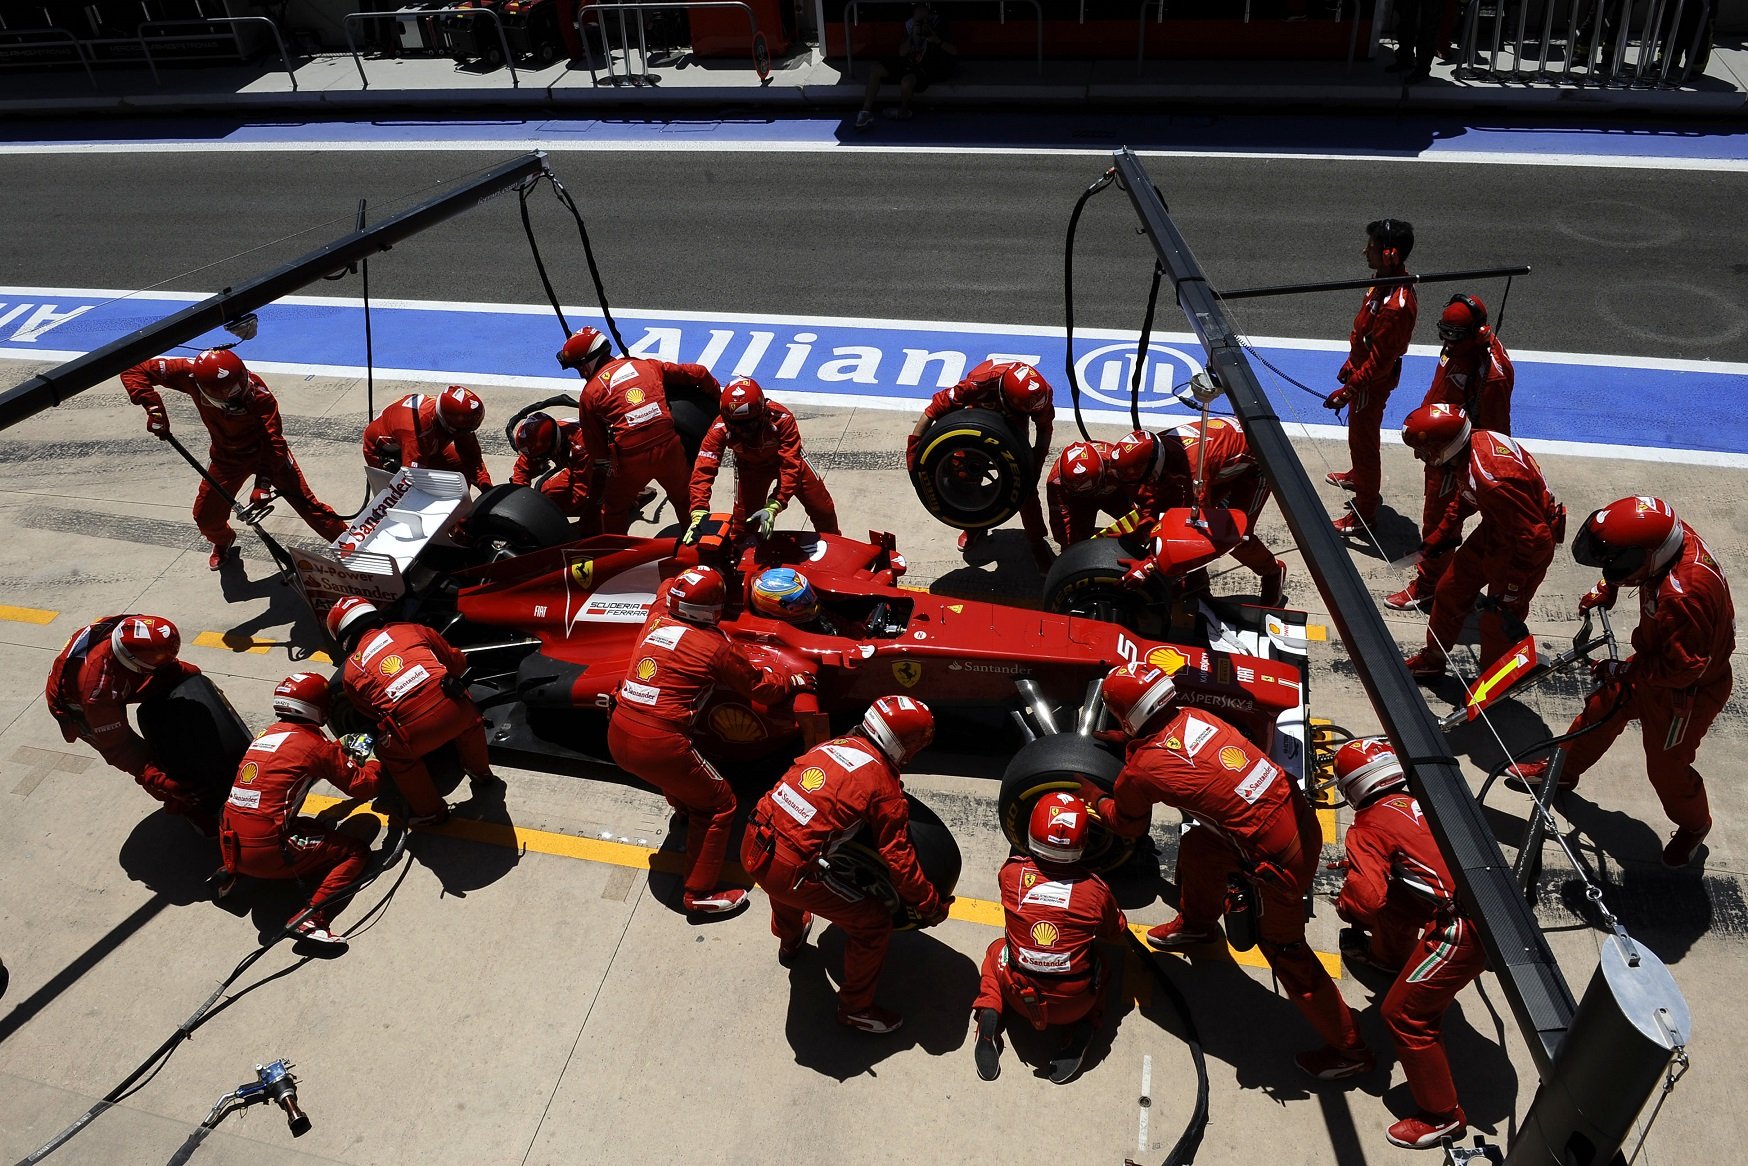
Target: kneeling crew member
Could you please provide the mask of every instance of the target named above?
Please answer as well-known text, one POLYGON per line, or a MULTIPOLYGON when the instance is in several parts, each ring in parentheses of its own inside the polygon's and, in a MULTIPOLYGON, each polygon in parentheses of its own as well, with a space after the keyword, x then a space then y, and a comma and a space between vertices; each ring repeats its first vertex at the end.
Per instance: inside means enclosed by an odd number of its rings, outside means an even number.
POLYGON ((600 501, 590 493, 590 463, 579 422, 557 419, 544 412, 534 412, 521 420, 513 432, 512 443, 518 454, 510 479, 510 483, 538 489, 562 514, 575 521, 575 533, 582 538, 601 533, 600 501))
POLYGON ((484 404, 477 394, 463 386, 451 385, 439 394, 410 394, 388 405, 363 431, 363 454, 367 466, 389 472, 411 467, 459 472, 479 491, 492 485, 476 435, 484 417, 484 404))
POLYGON ((1097 521, 1100 510, 1118 522, 1128 520, 1132 528, 1145 529, 1151 523, 1143 523, 1140 517, 1129 519, 1138 506, 1131 493, 1110 470, 1110 460, 1115 448, 1114 443, 1092 440, 1072 443, 1063 449, 1047 476, 1045 489, 1046 505, 1052 535, 1063 549, 1102 533, 1097 521))
POLYGON ((750 378, 736 378, 724 388, 719 403, 719 414, 704 436, 691 476, 689 489, 691 510, 686 542, 695 542, 701 520, 709 514, 712 490, 725 449, 735 455, 735 513, 750 522, 760 534, 768 535, 791 499, 798 500, 817 534, 840 534, 835 505, 824 483, 805 457, 797 424, 789 409, 767 398, 758 383, 750 378))

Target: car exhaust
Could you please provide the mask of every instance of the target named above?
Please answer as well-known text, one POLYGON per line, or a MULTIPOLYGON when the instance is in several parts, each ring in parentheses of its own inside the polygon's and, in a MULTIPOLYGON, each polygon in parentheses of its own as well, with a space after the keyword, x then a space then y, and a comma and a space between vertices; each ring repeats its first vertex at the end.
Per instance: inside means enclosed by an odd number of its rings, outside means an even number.
POLYGON ((1099 729, 1105 716, 1106 708, 1102 693, 1102 681, 1097 678, 1088 682, 1087 694, 1080 711, 1076 729, 1077 734, 1083 737, 1089 737, 1099 729))
POLYGON ((1054 736, 1061 731, 1056 720, 1054 708, 1045 699, 1034 681, 1028 678, 1023 678, 1015 680, 1015 686, 1025 704, 1023 712, 1028 713, 1040 732, 1031 734, 1031 738, 1039 735, 1054 736))

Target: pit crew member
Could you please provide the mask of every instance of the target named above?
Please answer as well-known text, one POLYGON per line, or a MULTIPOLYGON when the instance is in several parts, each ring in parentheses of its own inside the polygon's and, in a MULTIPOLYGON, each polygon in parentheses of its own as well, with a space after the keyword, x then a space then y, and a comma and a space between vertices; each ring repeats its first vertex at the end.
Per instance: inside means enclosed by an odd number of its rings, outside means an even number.
POLYGON ((172 621, 156 615, 125 614, 106 617, 77 631, 51 664, 46 689, 47 706, 68 743, 80 738, 93 747, 108 765, 129 775, 170 813, 183 816, 209 836, 217 834, 218 806, 209 804, 206 791, 177 780, 161 768, 147 743, 132 729, 125 706, 158 700, 187 677, 200 673, 198 666, 179 659, 180 635, 172 621))
MULTIPOLYGON (((1735 647, 1733 602, 1727 582, 1704 541, 1663 499, 1641 496, 1618 499, 1588 516, 1573 544, 1574 559, 1601 570, 1603 577, 1580 601, 1580 608, 1612 607, 1622 586, 1637 589, 1641 618, 1631 637, 1633 652, 1625 661, 1601 660, 1594 667, 1600 683, 1567 732, 1589 731, 1566 744, 1561 784, 1569 788, 1601 757, 1631 720, 1640 721, 1649 779, 1675 829, 1662 854, 1665 865, 1681 868, 1691 862, 1712 825, 1705 782, 1693 765, 1701 740, 1729 698, 1733 683, 1731 655, 1735 647)), ((1546 761, 1517 766, 1521 775, 1507 782, 1521 789, 1538 784, 1548 766, 1546 761)))
POLYGON ((169 418, 158 388, 168 388, 190 396, 209 435, 208 474, 223 490, 224 496, 204 479, 197 491, 192 513, 200 534, 212 544, 208 567, 217 571, 233 554, 236 533, 229 523, 231 500, 251 477, 257 478, 256 500, 263 498, 262 483, 272 486, 321 538, 332 541, 347 529, 345 521, 313 495, 286 442, 276 399, 262 380, 247 369, 240 357, 227 347, 203 351, 193 359, 162 357, 146 361, 123 372, 120 379, 129 399, 147 412, 147 431, 161 438, 170 436, 169 418))
POLYGON ((1485 586, 1489 598, 1480 617, 1480 668, 1483 672, 1506 652, 1515 638, 1507 630, 1507 621, 1520 628, 1559 543, 1564 540, 1565 510, 1549 491, 1535 458, 1511 436, 1473 428, 1462 408, 1438 403, 1416 409, 1404 420, 1403 439, 1422 463, 1430 467, 1450 466, 1460 478, 1444 514, 1420 544, 1423 557, 1457 548, 1435 589, 1425 647, 1405 661, 1416 679, 1432 679, 1445 674, 1447 655, 1485 586), (1466 515, 1478 512, 1482 521, 1465 542, 1461 528, 1466 515))
POLYGON ((367 466, 393 473, 404 467, 461 472, 475 489, 484 490, 492 485, 476 435, 486 413, 480 396, 464 386, 451 385, 438 394, 411 393, 385 407, 363 432, 363 455, 367 466))
MULTIPOLYGON (((1044 468, 1054 425, 1053 391, 1035 367, 1022 362, 985 360, 955 385, 935 393, 915 425, 906 445, 907 470, 915 474, 922 451, 922 436, 933 423, 954 410, 976 407, 995 410, 1015 422, 1016 432, 1023 434, 1028 420, 1034 429, 1031 460, 1033 478, 1027 498, 1021 503, 1020 516, 1038 570, 1047 571, 1055 556, 1046 538, 1046 528, 1037 487, 1044 468)), ((969 551, 986 532, 961 531, 957 545, 961 552, 969 551)))
POLYGON ((1349 960, 1396 974, 1380 1007, 1418 1112, 1390 1125, 1385 1135, 1393 1145, 1414 1149, 1436 1148, 1442 1138, 1462 1138, 1466 1125, 1442 1040, 1442 1019, 1452 999, 1485 969, 1485 955, 1478 932, 1459 907, 1452 877, 1417 800, 1408 792, 1402 769, 1391 746, 1379 737, 1349 741, 1336 752, 1334 767, 1337 790, 1356 813, 1345 835, 1344 882, 1336 902, 1336 913, 1358 930, 1344 935, 1344 954, 1349 960))
POLYGON ((512 484, 537 488, 564 515, 573 520, 579 538, 600 533, 600 508, 598 500, 590 492, 590 462, 580 422, 558 419, 544 412, 534 412, 522 419, 513 431, 512 443, 518 454, 510 479, 512 484))
POLYGON ((844 974, 838 995, 837 1022, 868 1033, 889 1033, 903 1025, 901 1015, 874 1002, 893 926, 892 913, 879 900, 833 874, 830 861, 835 850, 863 825, 889 870, 893 888, 926 928, 946 919, 952 899, 943 899, 922 873, 908 833, 909 812, 899 770, 933 740, 933 715, 922 702, 903 696, 883 696, 871 705, 857 729, 805 752, 753 810, 742 842, 741 863, 767 893, 772 907, 772 932, 779 940, 778 962, 789 967, 802 950, 816 914, 845 931, 844 974))
POLYGON ((769 535, 777 517, 793 498, 799 501, 816 533, 840 534, 835 505, 824 483, 805 457, 795 416, 784 406, 768 399, 756 381, 745 377, 732 380, 724 389, 719 400, 719 415, 705 434, 691 474, 689 491, 691 510, 686 542, 694 542, 701 522, 709 513, 712 489, 726 449, 734 454, 736 471, 734 510, 761 534, 769 535))
POLYGON ((1120 940, 1128 924, 1106 882, 1080 865, 1091 826, 1086 804, 1071 793, 1047 793, 1034 804, 1028 823, 1028 855, 1009 857, 998 874, 1006 933, 989 944, 983 961, 980 990, 972 1008, 976 1032, 974 1057, 979 1077, 990 1081, 999 1077, 1000 1034, 1004 1013, 1018 1014, 1040 1032, 1055 1026, 1072 1025, 1051 1065, 1051 1079, 1060 1085, 1072 1078, 1101 1019, 1106 972, 1096 944, 1120 940))
POLYGON ((600 496, 604 532, 623 535, 629 527, 639 493, 653 480, 659 483, 678 517, 689 498, 689 469, 667 400, 670 391, 684 388, 716 399, 721 387, 705 366, 628 357, 612 358, 606 335, 586 326, 568 338, 557 354, 559 366, 577 371, 586 382, 579 400, 579 418, 595 476, 590 488, 600 496))
POLYGON ((364 843, 319 820, 298 814, 305 797, 318 781, 327 781, 352 798, 369 799, 376 794, 381 768, 376 760, 364 763, 321 729, 329 711, 330 689, 327 678, 307 671, 288 676, 274 690, 272 706, 279 719, 246 748, 223 812, 219 837, 225 869, 232 874, 271 880, 313 878, 321 880, 294 930, 298 937, 325 946, 344 947, 347 941, 329 930, 334 912, 328 903, 355 882, 365 870, 369 850, 364 843))
MULTIPOLYGON (((1324 400, 1328 409, 1349 408, 1348 439, 1352 469, 1327 474, 1329 483, 1354 493, 1349 512, 1333 520, 1336 530, 1343 534, 1357 534, 1372 522, 1381 503, 1380 427, 1389 395, 1398 384, 1403 357, 1411 341, 1417 314, 1417 296, 1413 284, 1368 287, 1350 333, 1350 353, 1336 376, 1341 385, 1324 400)), ((1368 223, 1363 258, 1376 278, 1407 276, 1406 262, 1414 246, 1413 227, 1407 221, 1387 218, 1368 223)))
POLYGON ((435 631, 414 623, 389 623, 370 600, 347 595, 336 602, 325 619, 328 632, 345 654, 340 681, 350 702, 375 724, 375 753, 389 779, 408 805, 408 827, 438 826, 448 819, 450 808, 437 791, 424 759, 445 745, 453 744, 476 793, 498 788, 501 784, 491 768, 482 719, 467 692, 463 676, 468 666, 466 658, 435 631))
POLYGON ((1291 1000, 1326 1043, 1296 1056, 1297 1065, 1314 1077, 1331 1081, 1368 1072, 1374 1063, 1336 986, 1306 942, 1304 903, 1319 865, 1321 830, 1315 813, 1292 779, 1232 726, 1207 711, 1191 708, 1174 712, 1175 684, 1164 672, 1143 662, 1132 662, 1110 672, 1100 686, 1106 702, 1130 742, 1112 794, 1099 797, 1096 812, 1120 836, 1137 837, 1146 832, 1153 803, 1171 805, 1195 823, 1182 837, 1176 862, 1181 914, 1147 933, 1147 942, 1158 951, 1175 951, 1220 941, 1219 918, 1246 900, 1255 903, 1257 944, 1291 1000))
POLYGON ((616 765, 662 792, 675 809, 686 813, 687 860, 683 899, 685 911, 696 914, 728 914, 748 905, 747 891, 719 885, 737 805, 733 791, 713 765, 698 752, 690 736, 694 718, 718 684, 767 706, 814 686, 811 672, 785 676, 753 665, 718 626, 726 598, 726 582, 714 568, 700 565, 679 574, 659 589, 630 660, 634 661, 619 688, 608 731, 608 747, 616 765))
POLYGON ((1115 443, 1092 440, 1075 442, 1064 448, 1052 466, 1046 480, 1045 501, 1052 536, 1063 549, 1104 532, 1097 520, 1101 511, 1115 521, 1123 520, 1137 509, 1130 490, 1117 480, 1110 467, 1115 443))

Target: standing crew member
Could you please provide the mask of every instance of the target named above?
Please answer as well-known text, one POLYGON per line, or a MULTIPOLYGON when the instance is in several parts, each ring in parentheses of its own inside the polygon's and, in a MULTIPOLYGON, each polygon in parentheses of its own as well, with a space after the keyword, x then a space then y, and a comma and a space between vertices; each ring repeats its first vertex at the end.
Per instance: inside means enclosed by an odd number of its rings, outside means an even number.
POLYGON ((840 534, 835 505, 824 483, 806 459, 794 415, 780 403, 768 400, 756 381, 745 377, 733 380, 722 390, 718 416, 705 434, 690 478, 690 518, 686 541, 694 541, 701 521, 709 513, 711 494, 725 448, 735 455, 736 483, 735 511, 765 534, 769 534, 776 519, 792 498, 799 500, 816 533, 840 534))
POLYGON ((802 949, 816 914, 845 931, 844 970, 837 1003, 838 1023, 869 1033, 889 1033, 902 1026, 902 1016, 875 1003, 876 988, 893 928, 892 913, 879 899, 833 874, 830 861, 837 848, 863 826, 889 871, 892 888, 928 928, 946 919, 952 899, 943 900, 921 871, 908 831, 909 811, 899 770, 933 740, 933 716, 924 703, 904 696, 884 696, 871 705, 857 729, 805 752, 753 810, 743 840, 741 863, 765 890, 771 903, 773 933, 779 940, 778 962, 788 967, 802 949))
MULTIPOLYGON (((1038 490, 1050 444, 1054 421, 1053 391, 1035 367, 1019 361, 984 361, 956 384, 935 393, 915 425, 906 445, 906 461, 909 472, 916 473, 922 452, 922 435, 935 421, 956 410, 975 407, 995 410, 1008 418, 1022 437, 1028 420, 1034 428, 1029 489, 1020 507, 1020 515, 1038 570, 1047 571, 1055 558, 1046 538, 1046 528, 1038 490)), ((959 535, 958 550, 968 552, 986 532, 965 530, 959 535)))
POLYGON ((1481 614, 1480 670, 1484 671, 1505 653, 1515 639, 1507 630, 1507 620, 1519 627, 1564 535, 1565 509, 1550 493, 1535 458, 1510 436, 1473 428, 1461 408, 1436 403, 1417 409, 1404 420, 1403 439, 1427 467, 1450 466, 1460 480, 1444 514, 1421 543, 1422 556, 1435 556, 1457 547, 1435 590, 1425 647, 1405 661, 1416 679, 1432 679, 1445 674, 1447 654, 1485 586, 1490 601, 1481 614), (1482 521, 1465 542, 1461 531, 1465 516, 1478 511, 1482 521))
MULTIPOLYGON (((1350 355, 1337 374, 1342 385, 1325 399, 1327 409, 1349 407, 1348 440, 1352 469, 1327 475, 1329 483, 1354 493, 1349 512, 1334 520, 1335 529, 1342 534, 1358 533, 1374 519, 1381 502, 1380 428, 1388 398, 1399 382, 1402 360, 1412 339, 1417 313, 1417 296, 1412 283, 1368 287, 1350 333, 1350 355)), ((1363 258, 1377 278, 1407 276, 1406 262, 1414 246, 1413 227, 1405 220, 1385 219, 1369 222, 1363 258)))
POLYGON ((1110 889, 1100 877, 1080 866, 1091 825, 1085 802, 1070 793, 1047 794, 1035 803, 1028 822, 1028 855, 1009 857, 997 875, 1005 918, 1005 935, 990 942, 983 961, 980 990, 972 1008, 977 1031, 974 1058, 979 1076, 986 1081, 998 1078, 1003 1013, 1014 1011, 1041 1032, 1052 1026, 1073 1025, 1052 1063, 1051 1081, 1065 1084, 1078 1069, 1101 1017, 1106 974, 1096 943, 1118 941, 1129 926, 1110 889))
MULTIPOLYGON (((345 521, 314 496, 285 441, 277 401, 261 379, 248 371, 240 357, 227 347, 204 350, 192 360, 169 357, 150 359, 123 372, 120 378, 130 400, 146 409, 148 432, 163 438, 170 435, 169 418, 157 388, 168 388, 191 396, 210 437, 208 474, 232 499, 251 476, 271 485, 321 538, 332 541, 347 529, 345 521)), ((212 545, 208 567, 217 571, 232 554, 236 535, 229 523, 230 501, 204 479, 197 491, 192 512, 199 531, 212 545)))
POLYGON ((68 743, 80 738, 95 749, 107 764, 129 775, 168 812, 185 817, 209 836, 217 832, 218 806, 207 804, 206 791, 176 780, 158 765, 148 744, 132 729, 125 706, 157 700, 176 687, 185 677, 199 674, 199 667, 178 659, 180 636, 174 623, 155 615, 127 614, 107 617, 79 630, 72 636, 51 665, 46 688, 47 706, 68 743))
MULTIPOLYGON (((1612 607, 1622 586, 1638 589, 1641 619, 1632 635, 1633 654, 1625 661, 1599 660, 1593 668, 1602 684, 1588 699, 1567 733, 1585 733, 1567 744, 1561 784, 1568 789, 1598 760, 1632 719, 1640 721, 1649 779, 1675 829, 1662 854, 1664 865, 1681 868, 1691 862, 1712 824, 1704 779, 1693 766, 1701 740, 1729 698, 1733 682, 1731 655, 1735 647, 1733 602, 1722 570, 1699 535, 1662 499, 1641 496, 1622 498, 1589 515, 1573 544, 1576 561, 1602 570, 1603 578, 1580 601, 1580 608, 1612 607)), ((1522 776, 1507 781, 1518 789, 1540 781, 1548 767, 1546 761, 1516 766, 1522 776)))
MULTIPOLYGON (((1435 374, 1422 406, 1441 403, 1461 407, 1476 428, 1504 434, 1510 434, 1510 398, 1514 383, 1514 367, 1503 345, 1488 327, 1485 304, 1477 297, 1459 294, 1448 301, 1437 326, 1443 346, 1435 374)), ((1424 610, 1430 606, 1437 583, 1450 563, 1448 551, 1422 557, 1412 584, 1383 600, 1393 610, 1424 610)), ((1425 467, 1425 488, 1421 534, 1426 539, 1445 513, 1459 485, 1458 466, 1429 466, 1425 467)))
POLYGON ((580 422, 559 420, 544 412, 535 412, 520 420, 513 433, 512 443, 518 454, 510 479, 512 484, 537 488, 561 513, 575 521, 579 538, 600 533, 600 508, 598 500, 590 492, 590 462, 580 422))
POLYGON ((366 428, 363 435, 363 454, 367 466, 392 473, 410 467, 462 473, 476 490, 488 489, 492 484, 476 435, 484 417, 484 405, 479 396, 465 386, 451 385, 439 394, 409 394, 387 406, 366 428))
POLYGON ((726 583, 714 568, 699 565, 674 577, 658 592, 631 658, 633 662, 620 687, 609 725, 608 747, 616 765, 658 789, 687 819, 687 858, 683 902, 690 913, 723 914, 739 910, 748 902, 746 890, 719 886, 737 804, 732 790, 712 764, 699 753, 691 739, 692 722, 718 683, 762 704, 774 704, 815 683, 811 672, 785 677, 753 665, 718 626, 726 597, 726 583))
POLYGON ((304 671, 287 677, 274 689, 273 708, 280 718, 247 747, 223 812, 219 838, 225 867, 231 874, 266 879, 321 878, 295 933, 301 938, 323 945, 345 947, 346 939, 328 931, 334 914, 326 905, 364 874, 369 847, 320 820, 298 814, 306 796, 317 781, 328 781, 350 797, 365 800, 376 795, 380 771, 376 761, 363 764, 321 729, 329 711, 330 689, 325 677, 304 671))
POLYGON ((579 417, 595 475, 590 488, 600 496, 604 532, 626 534, 639 493, 653 480, 659 483, 678 517, 689 497, 687 459, 670 411, 667 393, 678 388, 717 397, 720 386, 708 369, 698 364, 680 364, 633 357, 611 358, 607 336, 586 326, 569 337, 557 354, 559 366, 577 371, 587 381, 579 399, 579 417))
POLYGON ((1466 1125, 1442 1040, 1442 1018, 1455 996, 1485 969, 1485 955, 1477 929, 1458 906, 1454 882, 1417 800, 1406 790, 1406 780, 1392 747, 1380 738, 1350 740, 1338 750, 1334 762, 1336 787, 1356 814, 1345 835, 1345 879, 1336 904, 1337 915, 1370 935, 1365 950, 1343 948, 1348 957, 1397 974, 1380 1007, 1418 1112, 1391 1125, 1385 1135, 1392 1144, 1411 1149, 1433 1149, 1445 1138, 1462 1138, 1466 1125))
POLYGON ((1319 865, 1322 832, 1314 811, 1291 778, 1226 721, 1198 708, 1171 712, 1176 692, 1172 679, 1150 664, 1134 661, 1107 674, 1100 691, 1131 743, 1112 794, 1098 798, 1097 812, 1115 833, 1128 838, 1146 833, 1152 804, 1170 805, 1196 823, 1181 838, 1177 862, 1180 915, 1146 933, 1148 943, 1157 950, 1174 951, 1219 941, 1218 919, 1241 899, 1252 901, 1259 947, 1289 997, 1326 1043, 1323 1047, 1297 1054, 1295 1063, 1315 1078, 1334 1080, 1368 1072, 1374 1062, 1339 991, 1306 942, 1304 903, 1319 865))
POLYGON ((375 722, 375 752, 384 770, 409 807, 408 826, 438 825, 447 820, 450 809, 435 788, 424 758, 452 742, 476 792, 500 784, 490 765, 482 719, 468 694, 463 676, 468 666, 466 658, 434 630, 412 623, 388 623, 371 601, 350 595, 337 601, 327 614, 326 629, 346 654, 340 679, 351 704, 375 722))

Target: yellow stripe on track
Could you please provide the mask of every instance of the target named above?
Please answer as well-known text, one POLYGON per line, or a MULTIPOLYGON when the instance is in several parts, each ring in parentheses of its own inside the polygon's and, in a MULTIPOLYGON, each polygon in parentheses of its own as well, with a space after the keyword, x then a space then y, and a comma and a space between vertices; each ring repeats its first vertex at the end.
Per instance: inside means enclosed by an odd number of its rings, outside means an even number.
MULTIPOLYGON (((284 641, 264 639, 233 633, 224 633, 213 631, 203 631, 196 636, 193 643, 197 646, 239 654, 267 654, 276 648, 289 646, 284 641)), ((313 664, 333 664, 332 658, 325 652, 313 651, 301 662, 313 664)))
POLYGON ((0 620, 40 625, 46 625, 56 619, 60 613, 56 611, 18 606, 0 605, 0 620))

